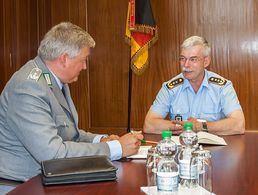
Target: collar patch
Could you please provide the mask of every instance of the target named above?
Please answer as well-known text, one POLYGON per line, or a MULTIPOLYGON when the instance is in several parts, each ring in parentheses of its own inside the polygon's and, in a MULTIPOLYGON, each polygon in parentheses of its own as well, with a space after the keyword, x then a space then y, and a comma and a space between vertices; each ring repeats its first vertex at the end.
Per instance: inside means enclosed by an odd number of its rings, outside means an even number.
POLYGON ((50 74, 48 73, 43 73, 45 79, 48 85, 48 86, 52 86, 51 77, 50 79, 50 74))

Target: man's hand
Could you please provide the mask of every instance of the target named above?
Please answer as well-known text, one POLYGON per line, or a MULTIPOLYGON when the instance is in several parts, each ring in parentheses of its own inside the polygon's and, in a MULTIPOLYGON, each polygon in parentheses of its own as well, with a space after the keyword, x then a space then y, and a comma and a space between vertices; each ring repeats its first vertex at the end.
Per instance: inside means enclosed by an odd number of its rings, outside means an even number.
POLYGON ((105 142, 114 140, 118 140, 120 137, 116 135, 112 135, 114 134, 111 135, 107 137, 102 137, 100 141, 101 142, 105 142))
POLYGON ((202 129, 202 121, 201 123, 198 119, 191 117, 189 117, 187 121, 173 121, 173 123, 180 125, 181 125, 182 129, 184 127, 184 123, 189 122, 191 122, 193 125, 193 131, 196 132, 203 130, 202 129))
POLYGON ((143 135, 138 133, 136 134, 128 133, 120 137, 118 141, 119 141, 122 147, 122 156, 124 157, 132 155, 137 153, 139 148, 141 144, 141 140, 143 139, 143 135))
POLYGON ((198 119, 191 117, 189 117, 187 122, 191 122, 193 125, 193 131, 196 132, 203 130, 202 129, 202 121, 201 123, 198 119))
POLYGON ((173 120, 171 120, 172 124, 173 124, 173 128, 169 130, 172 130, 173 135, 178 135, 182 132, 184 124, 183 121, 173 120))

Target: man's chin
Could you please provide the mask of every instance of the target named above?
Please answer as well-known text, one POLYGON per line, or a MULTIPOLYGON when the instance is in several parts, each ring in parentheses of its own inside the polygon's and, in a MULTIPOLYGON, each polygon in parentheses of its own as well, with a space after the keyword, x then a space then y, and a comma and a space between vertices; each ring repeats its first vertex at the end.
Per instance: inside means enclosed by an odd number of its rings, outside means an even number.
POLYGON ((192 78, 191 74, 192 76, 191 72, 183 72, 183 74, 184 78, 189 79, 191 79, 192 78))
POLYGON ((72 82, 74 82, 78 81, 78 77, 77 77, 73 79, 72 82))
POLYGON ((77 81, 78 79, 78 77, 76 77, 68 81, 68 83, 72 83, 77 81))

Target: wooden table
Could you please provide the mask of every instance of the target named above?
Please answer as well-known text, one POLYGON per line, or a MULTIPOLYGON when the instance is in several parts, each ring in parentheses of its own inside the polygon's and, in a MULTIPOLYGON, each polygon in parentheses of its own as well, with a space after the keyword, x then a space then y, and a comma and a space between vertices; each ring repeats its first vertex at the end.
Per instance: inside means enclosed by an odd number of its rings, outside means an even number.
MULTIPOLYGON (((213 191, 218 195, 251 195, 258 194, 258 133, 247 132, 245 135, 229 136, 224 137, 229 146, 210 146, 205 148, 211 151, 212 155, 213 171, 213 191)), ((90 194, 97 195, 99 194, 104 195, 111 194, 113 195, 144 194, 140 189, 141 186, 146 186, 147 184, 145 164, 145 160, 124 160, 120 161, 115 161, 114 164, 118 168, 117 175, 118 179, 114 182, 104 182, 83 184, 79 184, 55 186, 46 187, 42 186, 40 177, 36 176, 18 187, 9 193, 11 195, 18 195, 23 194, 34 195, 46 195, 44 194, 53 195, 59 194, 66 195, 77 195, 90 194)), ((152 140, 159 140, 162 138, 157 135, 146 135, 145 138, 152 140)))

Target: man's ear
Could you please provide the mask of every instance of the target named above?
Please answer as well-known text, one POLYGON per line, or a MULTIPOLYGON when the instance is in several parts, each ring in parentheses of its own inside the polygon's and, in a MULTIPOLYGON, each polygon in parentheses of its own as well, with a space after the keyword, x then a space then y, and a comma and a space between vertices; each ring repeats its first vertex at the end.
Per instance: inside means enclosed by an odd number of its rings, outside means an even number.
POLYGON ((211 58, 212 57, 208 56, 204 58, 204 66, 205 68, 209 66, 211 62, 211 58))
POLYGON ((62 68, 65 68, 67 64, 67 62, 66 64, 67 60, 68 54, 64 53, 62 54, 58 57, 58 59, 59 63, 62 68))

